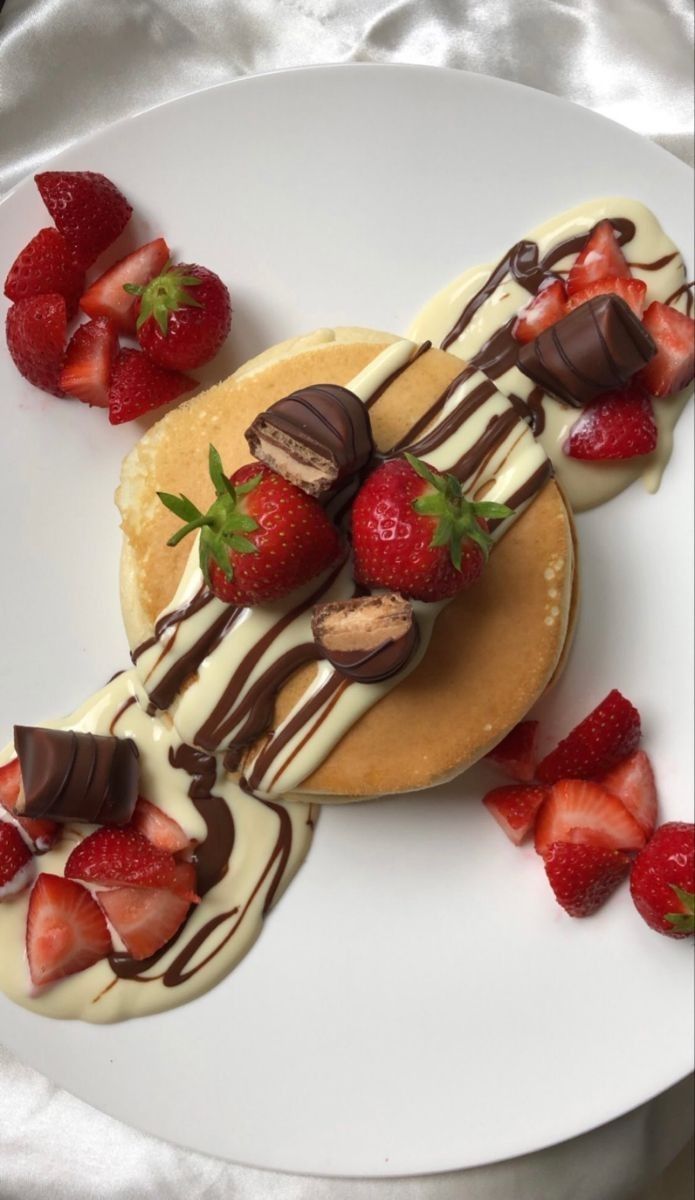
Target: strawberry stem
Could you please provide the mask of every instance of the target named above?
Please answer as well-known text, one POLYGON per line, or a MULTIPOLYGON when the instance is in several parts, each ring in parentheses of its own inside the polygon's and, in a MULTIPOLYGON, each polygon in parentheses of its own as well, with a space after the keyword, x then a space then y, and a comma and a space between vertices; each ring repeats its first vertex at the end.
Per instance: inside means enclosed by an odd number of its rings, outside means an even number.
POLYGON ((462 569, 462 550, 466 542, 473 542, 478 546, 487 561, 493 541, 485 526, 481 525, 480 519, 504 519, 512 515, 514 510, 503 504, 485 501, 475 502, 468 500, 463 491, 460 481, 452 474, 440 474, 434 471, 423 461, 406 452, 405 458, 416 473, 435 490, 413 501, 412 506, 419 514, 434 517, 437 522, 431 543, 431 547, 448 546, 452 563, 458 571, 462 569))
POLYGON ((162 274, 155 277, 145 285, 124 284, 124 289, 128 294, 141 297, 141 303, 136 325, 137 330, 152 316, 163 335, 167 334, 169 314, 187 306, 204 307, 187 289, 201 285, 202 280, 196 276, 178 271, 167 266, 162 274))
POLYGON ((215 489, 216 498, 205 514, 187 496, 157 492, 162 504, 185 523, 169 539, 166 545, 175 546, 190 533, 200 529, 199 554, 200 566, 206 583, 210 586, 210 561, 214 560, 229 580, 233 579, 233 568, 230 558, 230 551, 237 553, 258 553, 255 544, 245 535, 259 528, 258 523, 239 507, 239 501, 257 486, 262 478, 260 474, 236 487, 225 474, 219 453, 211 443, 209 450, 209 473, 215 489))

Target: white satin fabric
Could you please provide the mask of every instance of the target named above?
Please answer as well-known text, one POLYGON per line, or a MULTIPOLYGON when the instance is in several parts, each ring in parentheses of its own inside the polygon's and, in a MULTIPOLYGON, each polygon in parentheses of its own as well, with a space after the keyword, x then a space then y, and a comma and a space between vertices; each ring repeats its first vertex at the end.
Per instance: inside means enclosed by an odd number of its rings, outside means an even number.
MULTIPOLYGON (((463 68, 522 82, 577 101, 654 139, 688 162, 693 162, 692 0, 161 0, 8 0, 0 2, 0 194, 70 143, 119 119, 165 100, 244 74, 309 63, 359 61, 424 63, 463 68)), ((595 1132, 539 1154, 477 1170, 410 1180, 348 1181, 303 1178, 236 1167, 178 1149, 135 1132, 68 1096, 0 1048, 0 1200, 261 1200, 679 1200, 688 1198, 689 1150, 682 1153, 677 1172, 652 1183, 685 1146, 693 1126, 693 1085, 690 1079, 636 1111, 595 1132)))

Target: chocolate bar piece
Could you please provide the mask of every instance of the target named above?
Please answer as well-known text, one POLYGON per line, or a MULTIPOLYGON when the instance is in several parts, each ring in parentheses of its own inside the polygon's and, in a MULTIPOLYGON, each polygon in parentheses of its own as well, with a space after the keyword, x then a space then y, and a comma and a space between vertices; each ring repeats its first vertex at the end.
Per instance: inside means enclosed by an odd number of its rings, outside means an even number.
POLYGON ((397 594, 390 593, 382 595, 358 597, 349 600, 332 602, 315 606, 312 619, 312 629, 314 638, 328 661, 339 671, 358 682, 373 683, 385 680, 403 668, 416 648, 419 638, 418 628, 410 603, 397 594))
POLYGON ((518 357, 518 367, 531 379, 560 400, 577 407, 587 404, 604 392, 620 388, 656 354, 656 347, 650 335, 623 299, 607 294, 591 299, 539 334, 534 341, 521 346, 518 357))
POLYGON ((16 811, 28 817, 45 817, 60 822, 81 822, 104 825, 122 825, 130 820, 137 800, 139 771, 137 746, 132 739, 34 727, 15 726, 14 739, 20 765, 23 793, 16 811))
POLYGON ((322 495, 362 469, 370 459, 374 451, 369 415, 364 405, 355 394, 342 386, 322 384, 301 389, 278 401, 255 419, 245 435, 252 454, 259 460, 314 497, 322 495))

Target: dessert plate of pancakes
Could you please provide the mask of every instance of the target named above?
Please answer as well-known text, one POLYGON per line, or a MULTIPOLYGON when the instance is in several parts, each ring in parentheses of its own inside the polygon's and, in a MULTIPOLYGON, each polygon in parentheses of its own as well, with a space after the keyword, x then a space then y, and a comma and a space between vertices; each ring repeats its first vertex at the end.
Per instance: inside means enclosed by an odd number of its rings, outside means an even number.
MULTIPOLYGON (((480 801, 498 777, 480 755, 533 705, 549 747, 614 687, 636 703, 659 784, 661 820, 692 820, 692 403, 677 424, 671 461, 653 495, 638 480, 610 500, 575 515, 552 483, 501 542, 488 583, 442 614, 426 663, 356 724, 310 780, 312 793, 356 800, 390 791, 385 799, 321 805, 310 854, 249 954, 220 983, 178 1007, 108 1024, 49 1019, 0 997, 2 1040, 19 1056, 76 1095, 133 1126, 191 1148, 260 1167, 351 1176, 414 1174, 474 1166, 538 1150, 611 1120, 669 1087, 693 1069, 692 958, 688 945, 657 936, 637 919, 626 887, 595 918, 574 922, 555 904, 532 846, 519 851, 503 838, 480 801)), ((166 514, 143 548, 144 478, 156 457, 175 490, 196 488, 193 463, 211 432, 233 466, 244 459, 243 431, 268 402, 314 382, 349 383, 410 329, 417 314, 450 280, 475 264, 496 261, 530 229, 598 197, 627 197, 651 208, 691 270, 693 174, 680 161, 621 127, 545 94, 485 77, 423 67, 340 66, 304 69, 244 79, 166 104, 60 153, 50 167, 103 172, 123 189, 138 214, 122 238, 122 253, 159 234, 190 260, 209 264, 229 285, 234 309, 232 332, 221 354, 199 374, 203 391, 256 359, 228 394, 211 393, 192 414, 111 427, 100 410, 46 396, 19 379, 7 354, 0 363, 5 419, 0 447, 0 514, 3 556, 1 729, 71 712, 123 667, 174 590, 187 556, 165 560, 166 514), (127 459, 117 511, 113 497, 127 459)), ((395 440, 457 375, 455 359, 437 354, 419 364, 375 420, 376 439, 395 440)), ((29 179, 0 208, 3 270, 46 218, 29 179)))

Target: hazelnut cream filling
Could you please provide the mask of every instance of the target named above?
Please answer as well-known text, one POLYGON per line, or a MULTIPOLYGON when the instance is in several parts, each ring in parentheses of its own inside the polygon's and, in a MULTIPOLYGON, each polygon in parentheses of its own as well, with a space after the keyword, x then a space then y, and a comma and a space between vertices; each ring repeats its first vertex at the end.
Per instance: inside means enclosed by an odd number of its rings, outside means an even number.
MULTIPOLYGON (((503 354, 496 354, 497 364, 485 369, 503 395, 516 398, 542 409, 540 440, 575 511, 583 511, 609 500, 639 477, 648 491, 656 492, 671 454, 674 427, 693 388, 653 403, 659 434, 656 449, 649 455, 619 462, 590 463, 571 459, 562 451, 567 435, 582 413, 539 390, 514 364, 510 368, 503 354)), ((684 286, 685 270, 681 253, 664 232, 653 213, 639 202, 625 198, 606 198, 587 202, 542 224, 524 238, 524 246, 536 245, 538 262, 551 258, 553 273, 566 276, 578 254, 578 248, 556 259, 553 254, 567 243, 587 235, 594 225, 607 218, 626 227, 622 248, 634 276, 647 284, 646 305, 654 301, 669 302, 681 311, 688 311, 693 298, 684 286)), ((508 269, 496 276, 497 262, 469 268, 428 301, 410 326, 409 337, 420 340, 427 338, 468 362, 490 356, 482 353, 529 301, 532 295, 508 269), (475 311, 459 331, 462 314, 473 307, 475 311), (479 297, 483 302, 471 305, 479 297)))

